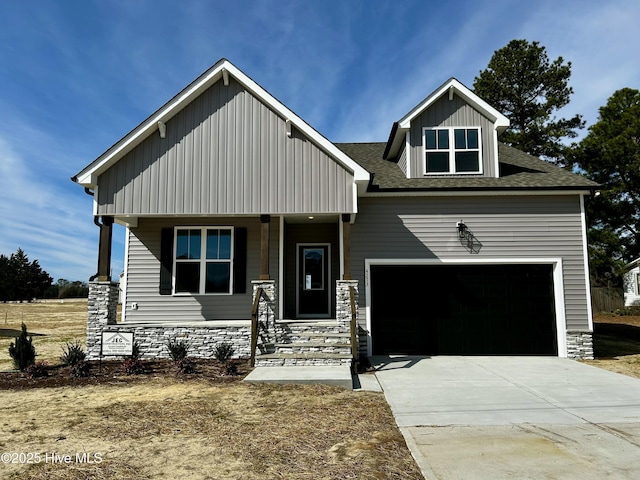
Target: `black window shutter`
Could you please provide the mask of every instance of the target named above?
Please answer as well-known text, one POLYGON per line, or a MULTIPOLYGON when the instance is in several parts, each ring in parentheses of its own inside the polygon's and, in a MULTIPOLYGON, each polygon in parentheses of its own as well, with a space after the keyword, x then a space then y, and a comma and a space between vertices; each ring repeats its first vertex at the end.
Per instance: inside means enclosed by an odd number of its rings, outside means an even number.
POLYGON ((160 265, 159 291, 160 295, 172 295, 172 278, 173 256, 173 250, 174 228, 163 228, 161 232, 160 265))
POLYGON ((247 228, 237 228, 236 226, 234 234, 234 270, 233 293, 246 293, 246 286, 247 276, 246 272, 247 262, 247 228))

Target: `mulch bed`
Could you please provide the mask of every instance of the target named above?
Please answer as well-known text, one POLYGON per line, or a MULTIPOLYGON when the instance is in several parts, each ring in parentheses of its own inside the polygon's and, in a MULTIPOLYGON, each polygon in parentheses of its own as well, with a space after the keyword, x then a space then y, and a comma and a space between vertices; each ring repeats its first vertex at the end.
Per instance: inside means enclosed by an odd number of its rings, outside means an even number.
POLYGON ((231 375, 227 373, 224 365, 217 360, 201 359, 195 359, 195 373, 186 374, 178 373, 175 364, 170 360, 143 360, 144 373, 127 375, 124 369, 122 361, 95 361, 87 362, 91 365, 89 376, 76 378, 71 375, 69 368, 59 365, 47 367, 47 376, 33 378, 23 372, 0 372, 0 390, 19 390, 35 388, 46 388, 72 386, 99 385, 103 384, 112 385, 129 384, 159 377, 174 377, 182 381, 197 380, 205 380, 220 383, 236 382, 244 378, 251 370, 247 360, 232 360, 237 369, 237 374, 231 375))

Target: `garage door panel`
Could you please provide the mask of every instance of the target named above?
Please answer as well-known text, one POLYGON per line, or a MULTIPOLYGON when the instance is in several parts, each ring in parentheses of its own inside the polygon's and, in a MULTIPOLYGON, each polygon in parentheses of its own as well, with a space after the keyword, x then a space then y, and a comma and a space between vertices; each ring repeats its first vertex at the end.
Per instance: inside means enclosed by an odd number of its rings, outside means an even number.
POLYGON ((373 351, 378 354, 388 353, 490 355, 557 355, 552 265, 374 265, 371 269, 371 303, 373 351))

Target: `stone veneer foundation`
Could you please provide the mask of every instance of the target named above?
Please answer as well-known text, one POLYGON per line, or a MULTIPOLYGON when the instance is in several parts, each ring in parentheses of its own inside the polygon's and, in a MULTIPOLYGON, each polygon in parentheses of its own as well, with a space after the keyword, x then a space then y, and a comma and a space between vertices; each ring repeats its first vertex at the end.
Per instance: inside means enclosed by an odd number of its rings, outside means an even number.
MULTIPOLYGON (((194 324, 166 323, 117 323, 116 312, 118 301, 118 284, 110 282, 91 282, 89 286, 87 331, 87 360, 97 360, 101 356, 101 336, 103 331, 133 332, 134 340, 139 345, 142 358, 169 358, 169 352, 166 345, 169 341, 186 340, 190 346, 189 355, 195 358, 214 358, 214 346, 223 343, 232 344, 235 350, 234 358, 250 357, 250 342, 251 330, 250 321, 234 321, 198 322, 194 324)), ((275 281, 252 281, 254 296, 259 286, 263 288, 264 294, 261 298, 259 308, 259 322, 266 327, 267 332, 273 332, 275 323, 276 288, 275 281)), ((249 310, 246 317, 250 316, 249 310)))
POLYGON ((566 334, 567 352, 567 357, 570 358, 580 360, 590 360, 594 358, 593 345, 593 334, 589 331, 579 331, 567 330, 566 334))

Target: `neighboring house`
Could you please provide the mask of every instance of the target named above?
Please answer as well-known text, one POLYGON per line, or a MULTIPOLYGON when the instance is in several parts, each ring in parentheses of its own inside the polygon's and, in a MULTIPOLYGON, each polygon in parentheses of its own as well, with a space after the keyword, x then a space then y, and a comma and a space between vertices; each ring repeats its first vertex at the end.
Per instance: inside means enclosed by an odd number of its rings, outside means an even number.
POLYGON ((228 61, 221 60, 72 179, 94 196, 94 211, 101 233, 98 275, 91 284, 87 346, 91 359, 99 356, 99 334, 103 329, 133 331, 146 356, 166 356, 165 343, 175 337, 188 338, 199 357, 211 356, 213 343, 232 342, 238 355, 250 354, 250 317, 259 286, 265 290, 258 300, 260 320, 258 365, 350 362, 350 318, 356 313, 361 351, 368 354, 550 355, 577 358, 592 358, 592 327, 586 247, 584 200, 597 184, 498 142, 499 135, 510 125, 507 119, 455 79, 450 79, 394 124, 387 142, 333 144, 228 61), (112 222, 126 226, 125 285, 122 320, 116 324, 109 270, 112 222), (351 308, 350 286, 355 293, 355 312, 351 308))
POLYGON ((623 277, 624 297, 624 302, 625 306, 640 305, 640 258, 629 263, 626 267, 625 273, 623 277))

